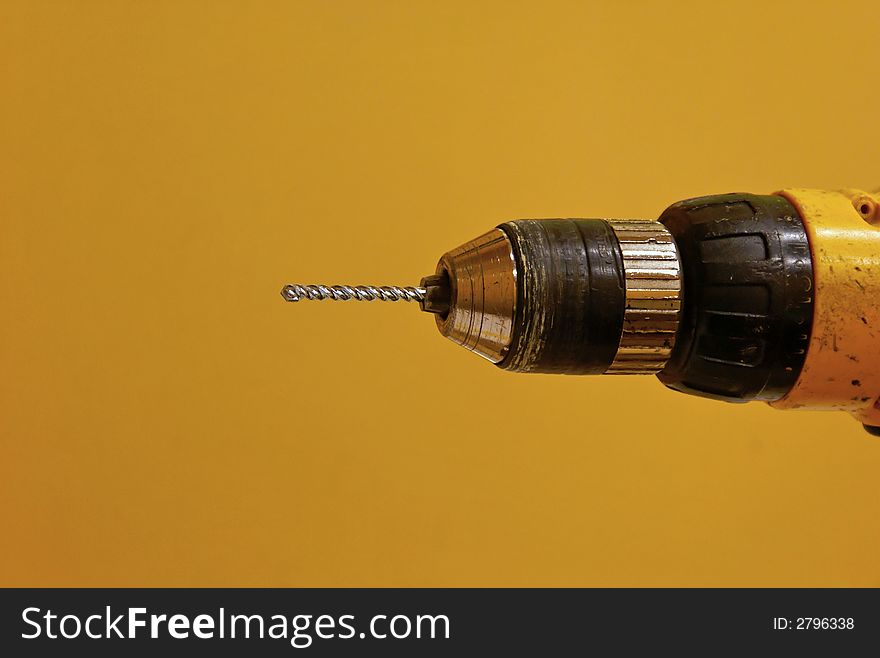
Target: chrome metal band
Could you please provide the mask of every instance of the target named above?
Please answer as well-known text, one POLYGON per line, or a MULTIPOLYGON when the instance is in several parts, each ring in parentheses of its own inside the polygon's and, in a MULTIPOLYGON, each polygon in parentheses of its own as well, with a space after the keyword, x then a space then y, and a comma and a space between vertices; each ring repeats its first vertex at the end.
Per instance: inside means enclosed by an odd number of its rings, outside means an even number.
POLYGON ((606 372, 610 374, 653 374, 663 369, 672 351, 680 320, 683 290, 681 265, 676 245, 669 231, 659 222, 650 220, 608 220, 620 243, 625 273, 626 301, 623 330, 615 360, 606 372))

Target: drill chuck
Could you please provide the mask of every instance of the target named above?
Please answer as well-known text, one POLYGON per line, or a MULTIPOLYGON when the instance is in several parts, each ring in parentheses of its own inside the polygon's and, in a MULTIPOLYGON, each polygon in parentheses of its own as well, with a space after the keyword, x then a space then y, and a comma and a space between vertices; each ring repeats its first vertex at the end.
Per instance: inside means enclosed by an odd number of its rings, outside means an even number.
POLYGON ((441 257, 436 274, 421 281, 428 294, 422 308, 436 313, 438 327, 443 335, 506 369, 519 372, 578 374, 627 373, 656 373, 664 367, 674 344, 681 310, 682 290, 681 267, 674 239, 661 223, 650 221, 609 221, 598 219, 512 220, 441 257), (431 297, 443 298, 444 305, 432 305, 431 297))

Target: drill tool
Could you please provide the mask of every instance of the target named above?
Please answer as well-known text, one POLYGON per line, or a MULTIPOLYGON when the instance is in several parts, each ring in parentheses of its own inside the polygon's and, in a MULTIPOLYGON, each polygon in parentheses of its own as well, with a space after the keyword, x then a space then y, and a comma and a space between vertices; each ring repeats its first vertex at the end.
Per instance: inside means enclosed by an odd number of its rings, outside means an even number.
POLYGON ((701 197, 674 203, 656 219, 530 219, 509 221, 441 256, 434 274, 422 279, 419 287, 288 284, 281 292, 285 300, 408 301, 433 314, 441 334, 507 371, 568 374, 655 374, 668 387, 686 393, 731 402, 764 401, 777 408, 840 410, 850 413, 872 433, 880 436, 880 194, 853 189, 837 190, 786 189, 771 195, 727 194, 701 197))

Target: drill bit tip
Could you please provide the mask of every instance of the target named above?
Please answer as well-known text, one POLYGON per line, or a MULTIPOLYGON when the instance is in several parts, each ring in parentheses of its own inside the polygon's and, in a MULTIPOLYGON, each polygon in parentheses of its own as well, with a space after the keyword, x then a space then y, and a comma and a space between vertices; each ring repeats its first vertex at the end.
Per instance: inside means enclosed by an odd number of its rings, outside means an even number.
POLYGON ((281 294, 286 301, 295 302, 302 300, 322 300, 327 299, 335 301, 410 301, 421 302, 425 300, 426 289, 417 287, 381 286, 313 285, 289 284, 282 287, 281 294))

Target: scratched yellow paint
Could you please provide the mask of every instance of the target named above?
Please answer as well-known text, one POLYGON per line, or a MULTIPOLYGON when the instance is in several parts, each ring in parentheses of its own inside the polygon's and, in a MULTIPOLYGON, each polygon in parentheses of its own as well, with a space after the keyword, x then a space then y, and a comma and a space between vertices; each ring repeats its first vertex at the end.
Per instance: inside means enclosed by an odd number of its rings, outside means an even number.
POLYGON ((880 228, 876 224, 878 214, 877 197, 867 192, 856 190, 831 191, 794 189, 781 192, 794 204, 804 221, 811 245, 814 281, 810 294, 814 301, 812 333, 803 368, 795 384, 782 400, 773 404, 779 408, 812 408, 847 411, 861 422, 873 427, 880 425, 880 334, 880 300, 876 297, 880 288, 880 228))

